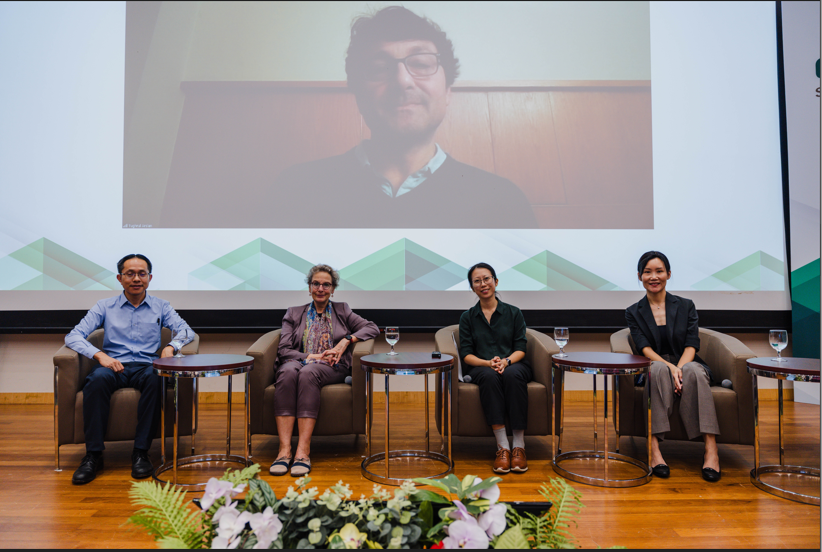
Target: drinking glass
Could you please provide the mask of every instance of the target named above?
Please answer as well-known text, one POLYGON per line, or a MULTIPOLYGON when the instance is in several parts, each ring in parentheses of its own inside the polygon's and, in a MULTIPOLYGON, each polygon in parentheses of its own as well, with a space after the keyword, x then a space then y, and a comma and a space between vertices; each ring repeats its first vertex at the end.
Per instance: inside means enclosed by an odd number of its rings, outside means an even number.
POLYGON ((559 327, 554 329, 554 339, 557 344, 560 348, 560 353, 553 356, 557 357, 562 358, 569 356, 563 352, 564 345, 565 347, 569 340, 569 332, 568 328, 559 327))
POLYGON ((788 345, 788 336, 786 330, 780 330, 770 330, 769 335, 769 342, 772 348, 776 350, 778 357, 770 360, 776 362, 784 362, 787 360, 781 358, 781 351, 788 345))
POLYGON ((399 331, 398 327, 387 327, 385 330, 385 338, 387 342, 391 347, 391 351, 386 354, 391 355, 397 355, 398 353, 394 351, 394 346, 399 340, 399 331))
POLYGON ((182 348, 182 344, 184 340, 186 335, 185 331, 176 332, 172 330, 172 340, 178 347, 177 353, 174 356, 174 358, 183 358, 184 356, 181 350, 182 348))

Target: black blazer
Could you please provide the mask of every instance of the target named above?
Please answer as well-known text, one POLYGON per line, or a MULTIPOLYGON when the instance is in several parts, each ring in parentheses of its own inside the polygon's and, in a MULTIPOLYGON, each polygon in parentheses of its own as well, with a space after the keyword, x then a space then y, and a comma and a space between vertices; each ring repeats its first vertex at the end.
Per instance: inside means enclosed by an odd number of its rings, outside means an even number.
MULTIPOLYGON (((681 357, 686 347, 694 347, 698 352, 700 347, 698 317, 693 301, 689 299, 666 293, 666 326, 668 339, 674 354, 677 358, 681 357)), ((652 309, 646 296, 626 309, 625 315, 635 347, 640 354, 645 347, 650 347, 656 352, 661 350, 661 345, 658 327, 653 316, 652 309)), ((709 366, 696 354, 695 361, 705 366, 710 379, 713 379, 709 366)))

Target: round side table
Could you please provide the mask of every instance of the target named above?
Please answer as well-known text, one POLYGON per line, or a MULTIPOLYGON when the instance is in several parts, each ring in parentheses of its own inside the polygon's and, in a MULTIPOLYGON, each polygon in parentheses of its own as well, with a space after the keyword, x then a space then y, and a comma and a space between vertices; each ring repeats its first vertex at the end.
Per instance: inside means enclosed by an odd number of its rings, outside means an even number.
POLYGON ((569 480, 591 485, 605 487, 630 487, 639 486, 649 482, 652 476, 652 471, 649 466, 651 457, 651 418, 650 401, 648 402, 647 423, 648 436, 647 443, 648 463, 618 453, 619 443, 618 414, 618 385, 614 381, 614 414, 617 446, 615 452, 608 452, 608 376, 625 376, 632 377, 639 374, 647 374, 646 386, 650 383, 650 360, 642 356, 603 352, 586 352, 582 353, 568 353, 563 357, 552 355, 552 367, 561 370, 559 394, 563 397, 565 372, 593 374, 594 450, 561 452, 564 417, 565 399, 561 400, 560 415, 560 423, 558 439, 552 439, 553 449, 553 470, 569 480), (604 460, 605 478, 592 477, 572 472, 561 465, 562 462, 574 459, 583 459, 604 460), (598 448, 597 404, 596 375, 604 375, 604 451, 600 452, 598 448), (640 468, 643 472, 642 476, 626 479, 609 478, 609 461, 621 462, 640 468))
POLYGON ((161 409, 161 464, 153 474, 154 479, 162 483, 168 482, 159 476, 167 471, 172 470, 172 484, 194 490, 204 490, 206 483, 189 484, 185 483, 178 483, 177 470, 179 466, 204 462, 217 461, 237 463, 247 467, 250 463, 249 410, 249 379, 245 378, 244 439, 243 456, 231 454, 231 407, 232 385, 231 375, 247 373, 253 369, 253 358, 245 355, 215 354, 198 354, 182 357, 172 357, 157 359, 153 363, 155 373, 163 378, 161 409), (198 406, 197 378, 228 376, 228 396, 226 442, 226 453, 194 455, 194 431, 192 431, 192 455, 178 459, 178 434, 179 412, 178 390, 180 378, 193 378, 195 419, 198 406), (173 380, 174 397, 173 450, 171 461, 166 460, 165 434, 166 388, 169 380, 173 380))
POLYGON ((406 352, 394 355, 384 354, 365 355, 361 360, 361 367, 367 374, 366 393, 366 434, 367 450, 365 459, 361 462, 361 472, 364 477, 372 481, 383 484, 400 485, 405 478, 390 478, 390 458, 424 458, 443 463, 447 470, 429 477, 434 478, 444 476, 452 472, 454 467, 451 451, 450 411, 451 387, 451 371, 454 365, 452 356, 443 353, 440 358, 433 358, 431 353, 406 352), (389 379, 390 375, 424 375, 425 385, 425 434, 426 446, 425 450, 390 450, 389 422, 390 418, 389 393, 389 379), (372 435, 371 418, 373 414, 373 374, 383 374, 385 378, 385 452, 372 454, 371 439, 372 435), (439 453, 430 450, 429 432, 428 383, 427 374, 439 374, 439 383, 443 399, 442 416, 441 448, 439 453), (384 476, 368 470, 371 464, 381 460, 385 461, 384 476))
POLYGON ((747 368, 753 379, 753 401, 755 436, 755 466, 750 475, 751 482, 758 488, 773 495, 807 504, 820 506, 820 496, 806 495, 763 482, 760 476, 773 473, 817 478, 817 485, 820 477, 820 469, 798 466, 784 465, 783 420, 783 380, 820 383, 820 360, 787 357, 783 357, 784 362, 776 362, 772 357, 761 357, 747 360, 747 368), (779 465, 760 465, 760 444, 758 390, 757 376, 778 379, 778 423, 779 465))

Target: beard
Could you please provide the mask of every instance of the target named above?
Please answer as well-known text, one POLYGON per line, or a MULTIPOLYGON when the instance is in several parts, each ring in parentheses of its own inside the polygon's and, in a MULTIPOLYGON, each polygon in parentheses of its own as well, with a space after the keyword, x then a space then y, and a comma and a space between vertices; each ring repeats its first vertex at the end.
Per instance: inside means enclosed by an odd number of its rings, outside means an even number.
POLYGON ((366 106, 363 102, 358 101, 361 113, 374 138, 380 141, 394 143, 398 145, 412 145, 426 142, 431 140, 442 122, 445 114, 444 109, 441 114, 432 111, 432 104, 426 96, 417 91, 404 91, 384 98, 377 103, 371 103, 366 106))

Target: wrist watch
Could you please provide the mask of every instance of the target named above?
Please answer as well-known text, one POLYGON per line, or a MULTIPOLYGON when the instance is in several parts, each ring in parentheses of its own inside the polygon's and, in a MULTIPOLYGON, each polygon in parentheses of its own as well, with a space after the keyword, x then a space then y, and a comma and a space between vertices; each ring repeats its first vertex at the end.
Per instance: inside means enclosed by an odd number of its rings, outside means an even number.
POLYGON ((348 334, 344 336, 344 339, 347 339, 350 343, 353 342, 353 338, 351 334, 348 334))
POLYGON ((510 358, 506 358, 507 362, 507 366, 510 366, 511 365, 511 361, 510 358))

